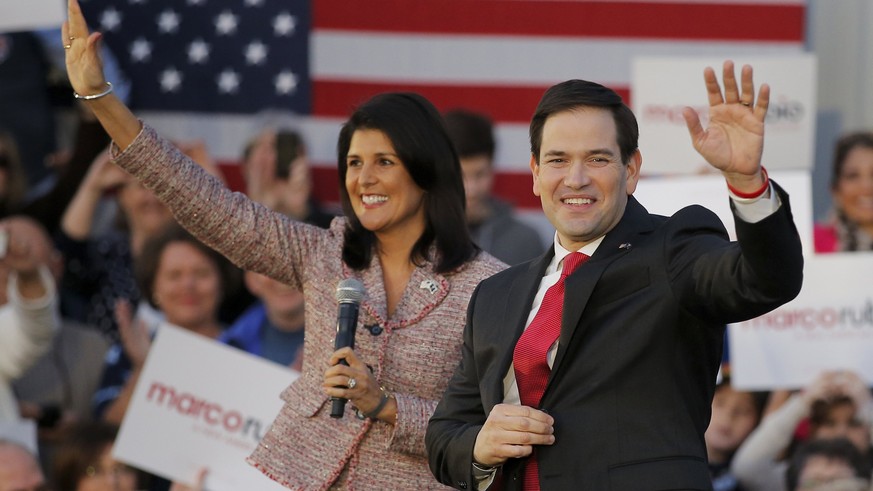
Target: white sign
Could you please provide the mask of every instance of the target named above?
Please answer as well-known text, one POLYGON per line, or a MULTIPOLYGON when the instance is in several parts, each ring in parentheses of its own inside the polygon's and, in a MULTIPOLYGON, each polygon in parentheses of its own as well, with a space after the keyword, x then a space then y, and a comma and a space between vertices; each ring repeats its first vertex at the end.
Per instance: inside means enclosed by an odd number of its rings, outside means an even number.
POLYGON ((823 369, 846 369, 856 371, 868 384, 873 385, 873 291, 870 278, 873 267, 873 252, 808 255, 805 260, 803 289, 795 300, 759 318, 729 326, 732 384, 741 390, 767 390, 777 388, 802 388, 809 384, 823 369))
MULTIPOLYGON (((694 174, 710 168, 693 148, 682 113, 684 107, 689 106, 696 109, 705 128, 707 121, 709 104, 703 81, 703 69, 708 66, 713 68, 721 81, 724 58, 647 57, 634 59, 632 66, 632 106, 640 127, 640 147, 643 153, 643 174, 694 174)), ((753 67, 756 96, 760 84, 767 82, 771 88, 770 102, 765 129, 766 134, 763 161, 768 170, 785 169, 811 169, 814 161, 816 102, 816 60, 814 56, 798 54, 775 57, 737 57, 733 59, 738 80, 742 66, 747 63, 753 67)))
MULTIPOLYGON (((634 197, 651 213, 669 216, 686 206, 693 204, 699 204, 714 212, 723 222, 732 240, 736 239, 733 216, 730 210, 728 191, 723 177, 719 174, 661 177, 644 177, 638 184, 634 197)), ((813 218, 810 174, 806 171, 774 171, 769 173, 770 177, 790 194, 790 206, 802 242, 804 253, 810 256, 813 252, 813 218)), ((643 169, 648 164, 644 160, 643 169)))
POLYGON ((285 489, 245 462, 260 440, 282 406, 279 394, 298 376, 297 372, 174 326, 162 324, 155 338, 121 427, 114 449, 115 458, 131 465, 172 480, 191 483, 199 468, 208 468, 206 487, 212 491, 256 490, 277 491, 285 489))
POLYGON ((9 32, 31 30, 43 28, 59 28, 65 18, 65 2, 61 0, 4 0, 0 9, 0 32, 9 32))

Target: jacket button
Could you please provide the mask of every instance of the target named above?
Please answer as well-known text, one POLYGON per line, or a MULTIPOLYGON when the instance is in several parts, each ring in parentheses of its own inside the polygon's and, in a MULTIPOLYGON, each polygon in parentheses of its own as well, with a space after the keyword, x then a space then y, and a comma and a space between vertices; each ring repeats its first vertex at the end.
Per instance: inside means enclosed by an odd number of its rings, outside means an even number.
POLYGON ((458 480, 457 485, 460 489, 467 489, 468 486, 466 481, 459 481, 458 480))

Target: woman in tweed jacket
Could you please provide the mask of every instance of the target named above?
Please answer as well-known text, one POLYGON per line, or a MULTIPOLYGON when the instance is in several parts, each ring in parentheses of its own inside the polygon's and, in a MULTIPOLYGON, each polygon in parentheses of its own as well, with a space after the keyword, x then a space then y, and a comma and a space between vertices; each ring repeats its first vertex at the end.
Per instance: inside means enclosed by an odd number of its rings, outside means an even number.
MULTIPOLYGON (((428 471, 423 440, 426 425, 458 362, 467 303, 477 283, 505 266, 477 248, 469 238, 464 219, 464 193, 458 160, 435 108, 421 96, 410 94, 382 94, 361 105, 343 127, 337 146, 342 202, 347 218, 337 218, 328 231, 291 220, 227 189, 141 122, 112 94, 86 100, 114 141, 114 161, 154 191, 188 230, 240 266, 301 288, 307 301, 303 375, 281 394, 285 405, 249 461, 267 475, 291 489, 442 489, 428 471), (334 352, 336 302, 334 296, 338 281, 354 277, 363 283, 367 293, 362 303, 354 351, 347 348, 334 352), (347 398, 365 418, 348 413, 341 419, 330 418, 329 397, 347 398), (343 358, 350 366, 337 364, 343 358)), ((68 73, 75 92, 85 95, 101 94, 107 87, 95 47, 100 34, 90 35, 76 0, 69 0, 69 20, 64 27, 68 73)))

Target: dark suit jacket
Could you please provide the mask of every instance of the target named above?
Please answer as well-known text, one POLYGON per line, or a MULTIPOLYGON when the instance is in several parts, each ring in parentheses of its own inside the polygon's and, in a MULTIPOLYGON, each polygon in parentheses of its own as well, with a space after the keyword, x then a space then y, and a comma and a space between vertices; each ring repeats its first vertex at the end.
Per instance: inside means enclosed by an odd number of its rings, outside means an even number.
MULTIPOLYGON (((714 384, 722 352, 724 325, 759 316, 792 299, 799 291, 802 279, 801 244, 790 211, 787 194, 776 186, 783 202, 778 212, 753 225, 736 218, 738 242, 730 242, 722 223, 711 211, 697 205, 684 208, 671 217, 651 215, 632 197, 619 224, 609 232, 590 260, 568 277, 559 348, 540 407, 554 417, 555 444, 536 448, 542 490, 648 490, 711 489, 703 434, 709 422, 714 384)), ((479 285, 470 302, 461 363, 428 426, 426 440, 432 472, 442 483, 463 489, 476 487, 470 471, 474 441, 493 406, 503 401, 503 379, 511 363, 513 349, 523 330, 534 295, 553 254, 552 248, 539 258, 496 274, 479 285)), ((502 480, 507 489, 519 489, 524 459, 515 459, 502 466, 502 480)))

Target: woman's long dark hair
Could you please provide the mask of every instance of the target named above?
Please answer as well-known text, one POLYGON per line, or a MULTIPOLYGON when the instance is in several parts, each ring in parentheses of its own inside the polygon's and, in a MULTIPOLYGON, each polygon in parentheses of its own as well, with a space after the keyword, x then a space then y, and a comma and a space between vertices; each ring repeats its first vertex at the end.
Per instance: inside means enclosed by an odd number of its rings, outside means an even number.
POLYGON ((424 191, 425 229, 413 247, 410 259, 419 266, 426 260, 435 261, 435 272, 445 273, 456 269, 475 256, 479 251, 472 241, 465 220, 465 196, 459 160, 446 131, 440 114, 424 97, 413 93, 388 93, 378 95, 358 107, 341 129, 337 146, 340 192, 343 209, 348 219, 343 248, 343 261, 352 268, 359 270, 369 267, 376 239, 374 233, 364 228, 355 214, 345 184, 347 169, 346 161, 353 133, 358 130, 379 130, 387 136, 411 178, 424 191), (436 246, 436 257, 429 257, 432 244, 436 246))

